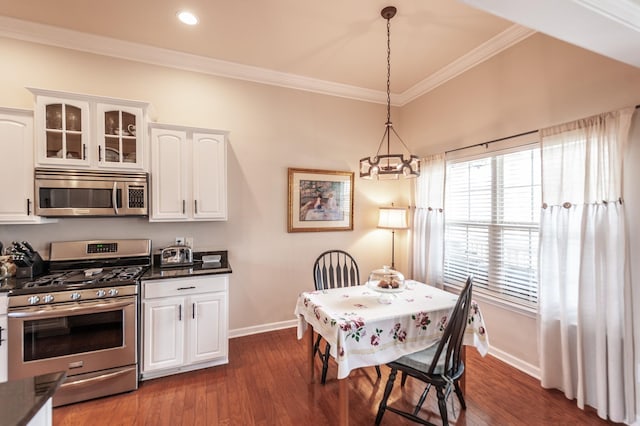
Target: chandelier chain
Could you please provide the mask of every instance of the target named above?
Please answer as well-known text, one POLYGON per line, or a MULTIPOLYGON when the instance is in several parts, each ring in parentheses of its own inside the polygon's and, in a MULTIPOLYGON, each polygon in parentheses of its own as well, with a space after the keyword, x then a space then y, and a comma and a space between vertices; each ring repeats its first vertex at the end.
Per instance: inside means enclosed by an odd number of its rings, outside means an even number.
POLYGON ((387 125, 391 123, 390 118, 390 101, 391 103, 390 94, 390 74, 391 66, 390 57, 391 53, 390 42, 390 18, 387 18, 387 83, 386 87, 387 91, 387 125))

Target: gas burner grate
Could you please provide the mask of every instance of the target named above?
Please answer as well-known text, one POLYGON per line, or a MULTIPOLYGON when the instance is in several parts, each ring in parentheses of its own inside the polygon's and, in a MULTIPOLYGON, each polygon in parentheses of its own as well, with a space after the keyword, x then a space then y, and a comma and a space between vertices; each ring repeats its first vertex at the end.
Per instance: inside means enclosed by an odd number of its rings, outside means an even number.
POLYGON ((58 273, 56 274, 51 274, 40 277, 33 281, 28 282, 24 284, 23 288, 33 288, 45 286, 57 285, 61 285, 63 280, 67 273, 58 273))

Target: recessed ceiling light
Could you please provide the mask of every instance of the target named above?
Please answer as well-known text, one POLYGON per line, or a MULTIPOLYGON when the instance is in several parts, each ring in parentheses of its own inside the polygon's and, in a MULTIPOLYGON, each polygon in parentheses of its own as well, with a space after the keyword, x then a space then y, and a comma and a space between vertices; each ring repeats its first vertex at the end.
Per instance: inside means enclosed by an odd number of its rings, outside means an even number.
POLYGON ((182 22, 188 25, 195 25, 198 23, 198 19, 193 13, 186 11, 179 11, 177 14, 178 19, 182 22))

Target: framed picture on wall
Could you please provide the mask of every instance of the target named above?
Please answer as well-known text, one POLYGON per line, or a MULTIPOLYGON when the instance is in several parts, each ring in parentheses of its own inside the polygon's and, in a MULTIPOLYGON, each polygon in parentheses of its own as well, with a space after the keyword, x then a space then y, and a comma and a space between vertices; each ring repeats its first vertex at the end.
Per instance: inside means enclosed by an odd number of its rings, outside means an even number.
POLYGON ((288 232, 348 231, 353 229, 353 200, 354 172, 288 168, 288 232))

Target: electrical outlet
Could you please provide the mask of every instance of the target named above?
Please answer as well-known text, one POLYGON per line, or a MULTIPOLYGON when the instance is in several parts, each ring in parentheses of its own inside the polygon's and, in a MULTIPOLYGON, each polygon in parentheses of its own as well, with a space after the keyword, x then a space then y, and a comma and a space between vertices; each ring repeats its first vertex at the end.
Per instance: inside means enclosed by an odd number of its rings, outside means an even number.
POLYGON ((194 240, 193 237, 186 237, 185 239, 185 243, 188 247, 193 248, 193 244, 194 240))
POLYGON ((175 244, 178 245, 184 245, 185 243, 185 238, 183 237, 176 237, 175 240, 175 244))

